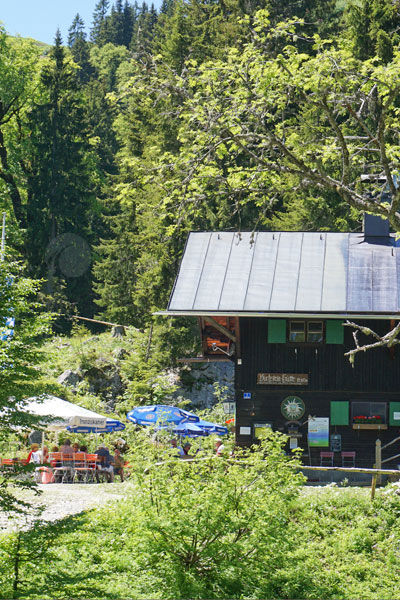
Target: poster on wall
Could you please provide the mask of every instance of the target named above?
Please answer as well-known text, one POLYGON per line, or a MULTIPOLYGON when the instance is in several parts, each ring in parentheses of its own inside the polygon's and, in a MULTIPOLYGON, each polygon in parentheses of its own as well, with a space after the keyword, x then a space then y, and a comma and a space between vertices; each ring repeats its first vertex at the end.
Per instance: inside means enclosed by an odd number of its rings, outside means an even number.
POLYGON ((310 417, 308 421, 308 442, 310 447, 329 447, 329 418, 310 417))
POLYGON ((256 438, 260 438, 265 436, 265 430, 268 428, 272 428, 272 423, 255 423, 254 426, 254 437, 256 438))

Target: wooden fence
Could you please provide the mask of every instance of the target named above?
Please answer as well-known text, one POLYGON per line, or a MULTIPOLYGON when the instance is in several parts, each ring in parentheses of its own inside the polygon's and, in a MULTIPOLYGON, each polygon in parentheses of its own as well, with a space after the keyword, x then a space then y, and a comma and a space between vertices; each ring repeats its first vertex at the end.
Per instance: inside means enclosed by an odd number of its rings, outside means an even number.
MULTIPOLYGON (((339 467, 334 466, 330 467, 324 466, 315 466, 301 465, 299 469, 304 470, 330 472, 334 471, 350 473, 356 473, 371 474, 371 501, 375 495, 376 485, 380 483, 380 476, 383 475, 394 476, 400 478, 400 470, 376 468, 339 467)), ((193 462, 208 461, 212 458, 221 461, 222 457, 214 456, 195 458, 189 458, 185 459, 185 462, 193 462)), ((175 458, 171 461, 159 461, 150 466, 145 469, 145 473, 149 472, 151 467, 156 467, 170 462, 175 463, 176 459, 175 458)), ((238 464, 246 464, 246 461, 242 460, 237 460, 233 458, 226 458, 227 462, 238 464)))

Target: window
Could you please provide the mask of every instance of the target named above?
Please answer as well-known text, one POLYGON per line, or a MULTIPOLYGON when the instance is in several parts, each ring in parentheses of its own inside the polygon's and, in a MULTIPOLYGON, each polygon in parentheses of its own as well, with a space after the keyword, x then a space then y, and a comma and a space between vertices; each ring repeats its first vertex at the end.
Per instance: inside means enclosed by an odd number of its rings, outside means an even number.
POLYGON ((305 334, 305 321, 289 321, 289 342, 305 342, 306 339, 305 334))
POLYGON ((352 424, 386 424, 387 403, 383 402, 352 402, 351 407, 352 424))
POLYGON ((289 321, 289 341, 296 343, 322 343, 324 340, 324 332, 323 321, 289 321))
POLYGON ((323 321, 309 321, 307 324, 307 341, 310 342, 323 343, 323 321))

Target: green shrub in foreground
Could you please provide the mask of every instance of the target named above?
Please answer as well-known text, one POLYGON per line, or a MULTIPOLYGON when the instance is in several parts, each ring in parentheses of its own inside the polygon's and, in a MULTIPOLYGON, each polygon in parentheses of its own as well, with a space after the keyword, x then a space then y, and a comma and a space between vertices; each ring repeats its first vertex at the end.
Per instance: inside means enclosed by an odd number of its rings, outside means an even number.
POLYGON ((24 533, 5 536, 0 543, 0 588, 4 598, 100 598, 104 599, 181 598, 206 599, 241 598, 334 599, 387 600, 400 597, 400 497, 389 488, 380 490, 372 503, 369 490, 346 488, 303 488, 296 460, 282 453, 283 436, 274 433, 260 448, 235 456, 235 460, 213 458, 191 463, 174 458, 145 439, 135 447, 132 458, 135 468, 131 482, 125 485, 126 496, 118 503, 24 533), (152 451, 165 459, 158 465, 150 459, 152 451), (18 583, 15 587, 15 567, 19 543, 18 583))
MULTIPOLYGON (((75 532, 71 527, 72 518, 68 531, 60 533, 56 543, 50 544, 45 559, 38 558, 38 563, 32 571, 28 560, 21 568, 18 597, 41 598, 99 597, 106 598, 188 598, 257 597, 266 595, 265 574, 282 563, 291 544, 289 524, 291 500, 298 494, 303 482, 296 458, 285 456, 282 449, 286 439, 278 433, 273 435, 252 452, 239 450, 234 460, 215 457, 193 463, 177 459, 166 453, 162 464, 152 466, 145 471, 138 456, 146 454, 146 447, 139 447, 133 459, 137 467, 130 493, 118 504, 79 518, 75 532)), ((12 589, 12 580, 6 577, 3 589, 12 589)), ((12 563, 6 569, 12 573, 12 563)), ((34 544, 31 533, 29 543, 34 544)), ((3 566, 7 562, 3 553, 3 566)))

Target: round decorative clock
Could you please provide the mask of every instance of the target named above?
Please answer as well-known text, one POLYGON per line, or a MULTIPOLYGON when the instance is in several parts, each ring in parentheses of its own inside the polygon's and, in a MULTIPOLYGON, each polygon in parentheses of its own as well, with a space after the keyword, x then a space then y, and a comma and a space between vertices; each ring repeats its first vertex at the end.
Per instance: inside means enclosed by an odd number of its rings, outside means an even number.
POLYGON ((282 401, 281 406, 281 412, 284 417, 288 420, 298 420, 304 415, 305 411, 305 405, 302 399, 296 396, 288 396, 282 401))

